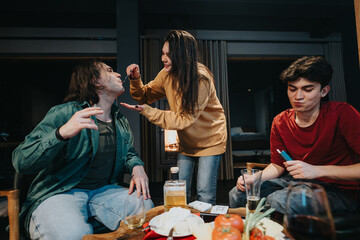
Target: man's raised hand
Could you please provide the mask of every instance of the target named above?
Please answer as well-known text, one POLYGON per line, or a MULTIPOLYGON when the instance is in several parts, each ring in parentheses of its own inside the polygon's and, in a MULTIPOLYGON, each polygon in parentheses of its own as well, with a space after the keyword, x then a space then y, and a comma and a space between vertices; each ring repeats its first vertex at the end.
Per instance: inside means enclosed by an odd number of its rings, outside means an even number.
POLYGON ((60 127, 59 132, 61 136, 65 139, 68 139, 73 137, 78 134, 81 130, 86 128, 91 129, 97 130, 98 128, 94 121, 90 118, 90 117, 94 115, 98 115, 103 113, 103 110, 99 107, 89 107, 75 113, 67 123, 60 127))

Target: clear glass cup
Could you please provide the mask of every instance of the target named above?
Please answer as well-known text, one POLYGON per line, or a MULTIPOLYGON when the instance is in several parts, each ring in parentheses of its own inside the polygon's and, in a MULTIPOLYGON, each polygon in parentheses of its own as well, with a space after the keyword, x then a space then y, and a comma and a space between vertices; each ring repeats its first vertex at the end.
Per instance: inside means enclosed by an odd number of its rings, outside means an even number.
POLYGON ((145 211, 144 199, 142 193, 140 197, 141 198, 137 198, 137 195, 135 191, 133 194, 127 196, 125 200, 124 207, 124 215, 125 217, 123 221, 127 226, 128 228, 132 229, 139 228, 142 226, 145 221, 146 212, 145 211))
POLYGON ((317 184, 306 182, 290 182, 289 189, 287 196, 286 208, 284 216, 284 226, 286 230, 291 236, 292 239, 301 240, 331 240, 335 239, 335 228, 326 192, 323 187, 317 184))
POLYGON ((165 182, 164 189, 164 207, 165 211, 169 211, 170 208, 174 207, 178 207, 187 208, 186 191, 186 181, 182 180, 170 180, 165 182))
POLYGON ((258 169, 245 169, 241 171, 241 174, 244 180, 244 186, 246 191, 247 203, 247 207, 249 211, 250 212, 254 212, 260 200, 260 189, 261 183, 262 171, 258 169))

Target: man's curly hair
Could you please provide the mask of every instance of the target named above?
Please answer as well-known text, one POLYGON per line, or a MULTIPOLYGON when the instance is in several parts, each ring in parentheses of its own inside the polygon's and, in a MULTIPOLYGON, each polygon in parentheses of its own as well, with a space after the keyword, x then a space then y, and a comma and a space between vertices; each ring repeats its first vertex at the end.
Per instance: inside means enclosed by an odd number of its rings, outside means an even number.
POLYGON ((300 78, 304 78, 312 82, 316 82, 320 83, 322 88, 329 84, 332 77, 333 71, 332 67, 323 57, 317 56, 304 56, 294 62, 285 70, 281 73, 280 78, 283 83, 287 83, 289 82, 296 81, 300 78))

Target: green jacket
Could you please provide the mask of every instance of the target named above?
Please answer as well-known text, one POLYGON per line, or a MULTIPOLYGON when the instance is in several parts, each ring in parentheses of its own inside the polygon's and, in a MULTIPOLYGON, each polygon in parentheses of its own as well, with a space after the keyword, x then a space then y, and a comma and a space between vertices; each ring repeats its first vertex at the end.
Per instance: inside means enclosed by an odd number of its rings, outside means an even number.
MULTIPOLYGON (((90 129, 83 129, 74 137, 64 142, 58 140, 55 135, 55 130, 66 123, 76 112, 90 106, 88 102, 68 102, 51 108, 45 117, 14 151, 12 156, 12 160, 15 170, 22 174, 37 174, 31 185, 26 199, 22 206, 20 217, 20 222, 25 221, 25 229, 28 230, 29 220, 32 212, 44 200, 56 194, 64 192, 76 186, 88 172, 91 162, 96 154, 99 141, 99 131, 90 129)), ((116 157, 114 169, 109 183, 121 183, 125 172, 131 173, 134 166, 143 164, 138 155, 133 147, 133 136, 128 121, 125 116, 119 113, 119 108, 114 104, 111 113, 115 122, 116 130, 116 157)), ((96 122, 96 117, 90 117, 96 122)))

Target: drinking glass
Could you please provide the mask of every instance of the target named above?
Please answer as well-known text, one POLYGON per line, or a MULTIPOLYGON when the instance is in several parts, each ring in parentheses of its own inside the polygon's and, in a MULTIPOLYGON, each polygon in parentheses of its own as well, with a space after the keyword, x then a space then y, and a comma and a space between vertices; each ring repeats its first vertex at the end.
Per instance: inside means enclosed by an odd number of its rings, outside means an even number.
POLYGON ((258 169, 245 169, 241 171, 241 174, 244 180, 244 184, 246 192, 247 202, 247 207, 249 211, 250 212, 254 212, 259 202, 260 198, 260 189, 261 183, 262 171, 258 169))
POLYGON ((331 240, 335 239, 335 228, 328 201, 327 195, 323 187, 317 184, 306 182, 290 182, 289 188, 287 196, 286 207, 284 218, 284 226, 293 239, 300 240, 331 240))
POLYGON ((139 199, 135 191, 133 194, 127 196, 125 200, 124 209, 124 217, 125 215, 124 222, 128 228, 133 229, 141 227, 145 221, 145 217, 146 213, 145 212, 144 199, 142 194, 139 199))

